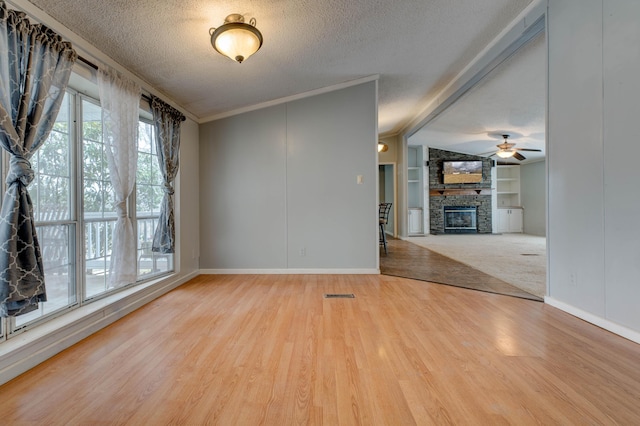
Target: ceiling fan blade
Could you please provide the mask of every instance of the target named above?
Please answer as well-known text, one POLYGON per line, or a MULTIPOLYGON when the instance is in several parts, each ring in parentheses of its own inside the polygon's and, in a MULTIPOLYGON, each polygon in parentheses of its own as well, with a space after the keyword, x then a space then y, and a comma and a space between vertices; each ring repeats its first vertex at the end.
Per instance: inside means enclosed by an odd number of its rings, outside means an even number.
POLYGON ((525 157, 518 152, 515 152, 513 156, 515 158, 520 161, 524 160, 527 158, 525 157))
POLYGON ((512 149, 522 151, 537 152, 541 152, 541 150, 539 149, 535 149, 519 148, 514 148, 512 149))
POLYGON ((491 156, 496 154, 496 152, 497 151, 493 150, 488 152, 477 154, 474 155, 483 156, 491 156))

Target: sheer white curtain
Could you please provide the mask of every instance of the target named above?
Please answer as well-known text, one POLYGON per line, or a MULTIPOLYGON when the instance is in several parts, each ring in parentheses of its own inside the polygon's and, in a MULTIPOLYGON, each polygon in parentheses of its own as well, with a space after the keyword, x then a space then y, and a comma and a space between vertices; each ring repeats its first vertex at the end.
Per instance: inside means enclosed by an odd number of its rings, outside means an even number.
POLYGON ((98 82, 100 98, 102 108, 103 138, 109 168, 110 178, 114 191, 117 220, 113 231, 112 250, 109 274, 109 287, 118 287, 135 282, 137 273, 136 246, 136 240, 132 223, 127 210, 127 200, 133 190, 136 177, 137 155, 137 135, 139 116, 139 105, 141 93, 141 88, 135 83, 124 78, 115 70, 101 68, 98 72, 98 82))

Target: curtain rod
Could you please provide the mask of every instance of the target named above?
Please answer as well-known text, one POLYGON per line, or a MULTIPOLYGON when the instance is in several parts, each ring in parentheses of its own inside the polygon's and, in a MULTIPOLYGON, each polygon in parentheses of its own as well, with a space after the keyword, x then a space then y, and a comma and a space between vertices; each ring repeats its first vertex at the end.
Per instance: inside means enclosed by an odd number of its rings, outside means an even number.
POLYGON ((92 62, 80 55, 77 56, 78 60, 79 60, 92 68, 96 70, 98 70, 98 66, 96 65, 92 62))
MULTIPOLYGON (((98 66, 89 60, 80 55, 77 56, 77 57, 79 61, 80 61, 97 71, 99 68, 98 66)), ((143 93, 141 96, 144 99, 149 102, 151 102, 151 98, 150 96, 143 93)))

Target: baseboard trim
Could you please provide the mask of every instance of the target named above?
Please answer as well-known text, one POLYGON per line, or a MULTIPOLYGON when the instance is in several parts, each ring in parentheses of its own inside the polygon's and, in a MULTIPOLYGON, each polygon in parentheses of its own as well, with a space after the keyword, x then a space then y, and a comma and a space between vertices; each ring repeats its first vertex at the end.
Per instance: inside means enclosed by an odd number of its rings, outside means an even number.
POLYGON ((576 307, 560 301, 551 297, 545 296, 544 302, 552 306, 572 315, 597 326, 634 342, 640 344, 640 333, 636 331, 601 317, 580 309, 576 307))
POLYGON ((236 275, 259 274, 267 275, 268 274, 291 274, 295 275, 314 274, 334 274, 338 275, 355 274, 359 275, 366 274, 380 274, 380 270, 375 268, 367 269, 366 267, 361 269, 201 269, 199 273, 210 275, 219 275, 223 274, 236 275))
POLYGON ((33 329, 13 337, 2 343, 0 347, 0 385, 5 383, 121 318, 200 274, 197 270, 183 276, 175 276, 140 285, 71 311, 33 329))

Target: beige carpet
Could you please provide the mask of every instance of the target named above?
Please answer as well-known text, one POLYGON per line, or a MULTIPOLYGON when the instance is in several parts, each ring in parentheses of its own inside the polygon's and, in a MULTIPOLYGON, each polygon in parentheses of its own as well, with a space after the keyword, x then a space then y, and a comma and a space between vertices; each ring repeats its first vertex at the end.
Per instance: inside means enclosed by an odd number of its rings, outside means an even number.
POLYGON ((543 298, 546 293, 546 238, 523 234, 446 234, 444 235, 431 235, 424 237, 410 237, 405 240, 458 261, 504 281, 529 293, 543 298))

